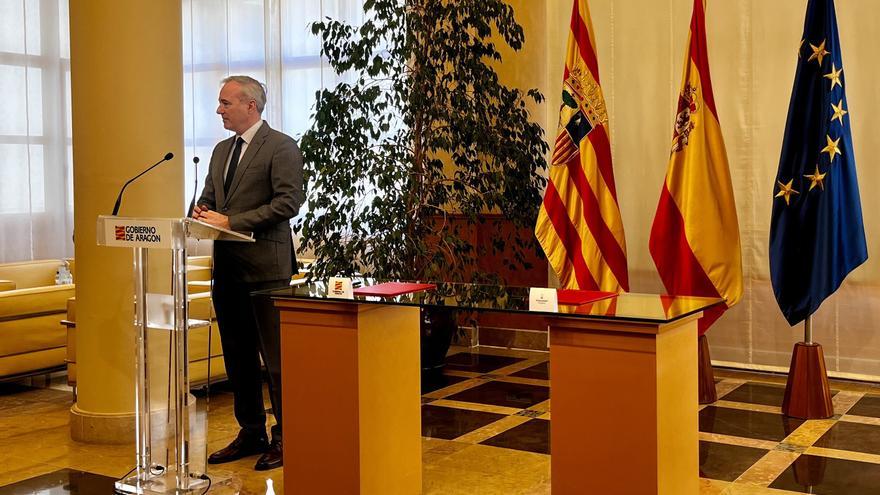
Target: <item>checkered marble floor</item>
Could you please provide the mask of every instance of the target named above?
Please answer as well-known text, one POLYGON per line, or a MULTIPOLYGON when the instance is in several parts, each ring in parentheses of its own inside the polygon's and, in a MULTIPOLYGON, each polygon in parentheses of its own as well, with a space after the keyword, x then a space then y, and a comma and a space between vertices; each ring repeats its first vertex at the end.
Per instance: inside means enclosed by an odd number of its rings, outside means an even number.
MULTIPOLYGON (((784 377, 752 373, 718 371, 716 382, 719 399, 714 405, 701 406, 699 415, 701 494, 775 494, 808 493, 834 495, 880 494, 880 386, 832 381, 835 416, 830 419, 805 421, 786 417, 780 413, 784 390, 784 377)), ((529 484, 507 493, 549 493, 549 463, 532 459, 530 464, 535 470, 529 478, 520 470, 503 466, 491 461, 493 455, 514 451, 549 459, 549 433, 552 422, 549 395, 548 354, 484 348, 476 352, 461 351, 450 355, 446 370, 423 383, 422 432, 427 441, 426 466, 435 460, 430 454, 461 451, 471 446, 495 447, 477 457, 476 469, 489 472, 490 480, 514 473, 529 484)), ((457 493, 457 486, 450 481, 433 487, 430 476, 426 476, 426 493, 457 493)), ((466 463, 456 463, 459 470, 470 469, 466 463)))
MULTIPOLYGON (((804 493, 832 495, 880 494, 880 386, 833 380, 835 416, 829 420, 805 421, 782 417, 780 409, 786 379, 781 376, 716 370, 718 401, 699 410, 701 495, 762 495, 804 493)), ((549 431, 552 425, 547 353, 486 348, 474 349, 453 349, 444 370, 424 379, 422 401, 423 495, 545 495, 550 493, 549 431)), ((131 446, 80 445, 70 439, 68 422, 71 393, 34 386, 0 384, 0 495, 25 493, 66 494, 110 493, 109 485, 131 468, 131 446)), ((208 421, 208 451, 213 451, 229 442, 238 431, 232 416, 231 394, 219 387, 211 395, 211 408, 204 407, 205 396, 199 396, 199 421, 208 421)), ((273 478, 276 492, 283 493, 282 471, 254 472, 254 457, 221 466, 224 472, 236 480, 242 494, 265 494, 266 478, 273 478)), ((622 479, 620 494, 629 494, 622 479)))

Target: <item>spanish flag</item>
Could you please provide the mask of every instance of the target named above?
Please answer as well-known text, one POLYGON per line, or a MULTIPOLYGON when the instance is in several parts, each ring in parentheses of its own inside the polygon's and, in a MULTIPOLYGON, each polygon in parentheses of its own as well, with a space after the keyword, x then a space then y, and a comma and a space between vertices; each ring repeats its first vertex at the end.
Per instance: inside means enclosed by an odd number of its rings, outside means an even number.
POLYGON ((559 278, 563 288, 617 292, 629 289, 624 231, 619 209, 612 167, 607 112, 600 84, 592 25, 586 0, 575 0, 567 50, 559 125, 550 170, 550 177, 536 226, 536 236, 559 278))
POLYGON ((671 294, 725 298, 726 306, 718 306, 705 312, 698 324, 701 335, 729 308, 741 299, 743 289, 739 229, 727 157, 711 85, 705 29, 705 0, 695 0, 681 90, 675 119, 670 161, 650 237, 649 246, 652 257, 667 291, 671 294))

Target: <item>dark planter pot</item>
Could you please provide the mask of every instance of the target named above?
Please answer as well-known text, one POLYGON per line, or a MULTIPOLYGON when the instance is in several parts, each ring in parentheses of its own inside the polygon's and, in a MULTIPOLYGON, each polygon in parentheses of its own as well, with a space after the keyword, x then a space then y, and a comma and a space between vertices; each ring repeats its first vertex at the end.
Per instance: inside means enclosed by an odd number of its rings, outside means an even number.
POLYGON ((457 327, 457 310, 453 308, 441 307, 422 307, 421 312, 421 338, 420 342, 421 358, 421 366, 424 371, 439 371, 445 364, 445 358, 457 327))

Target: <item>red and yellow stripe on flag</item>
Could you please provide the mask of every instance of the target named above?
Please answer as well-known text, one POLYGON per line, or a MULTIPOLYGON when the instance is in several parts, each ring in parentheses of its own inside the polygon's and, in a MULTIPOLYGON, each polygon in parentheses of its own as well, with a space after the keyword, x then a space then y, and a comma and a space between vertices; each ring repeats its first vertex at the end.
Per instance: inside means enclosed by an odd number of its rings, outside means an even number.
POLYGON ((651 233, 649 244, 651 255, 669 294, 726 298, 726 305, 707 311, 699 322, 700 335, 729 308, 741 299, 743 289, 739 230, 728 162, 712 90, 708 60, 705 26, 705 0, 695 0, 682 85, 675 122, 670 162, 651 233))
POLYGON ((607 112, 600 84, 592 25, 586 0, 575 0, 567 49, 559 127, 550 169, 549 181, 536 226, 536 236, 559 278, 563 288, 618 292, 628 290, 627 264, 624 231, 619 209, 612 167, 607 112))

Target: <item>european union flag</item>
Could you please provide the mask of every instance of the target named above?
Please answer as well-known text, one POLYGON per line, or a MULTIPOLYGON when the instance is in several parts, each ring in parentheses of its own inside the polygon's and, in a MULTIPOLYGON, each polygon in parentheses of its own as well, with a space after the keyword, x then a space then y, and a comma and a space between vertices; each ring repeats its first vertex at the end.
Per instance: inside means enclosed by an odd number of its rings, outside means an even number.
POLYGON ((793 326, 815 312, 826 298, 836 291, 847 275, 867 259, 867 252, 850 126, 849 109, 845 94, 846 85, 833 0, 809 0, 804 30, 798 53, 798 65, 788 115, 781 157, 775 183, 770 238, 770 269, 775 296, 786 319, 793 326))

